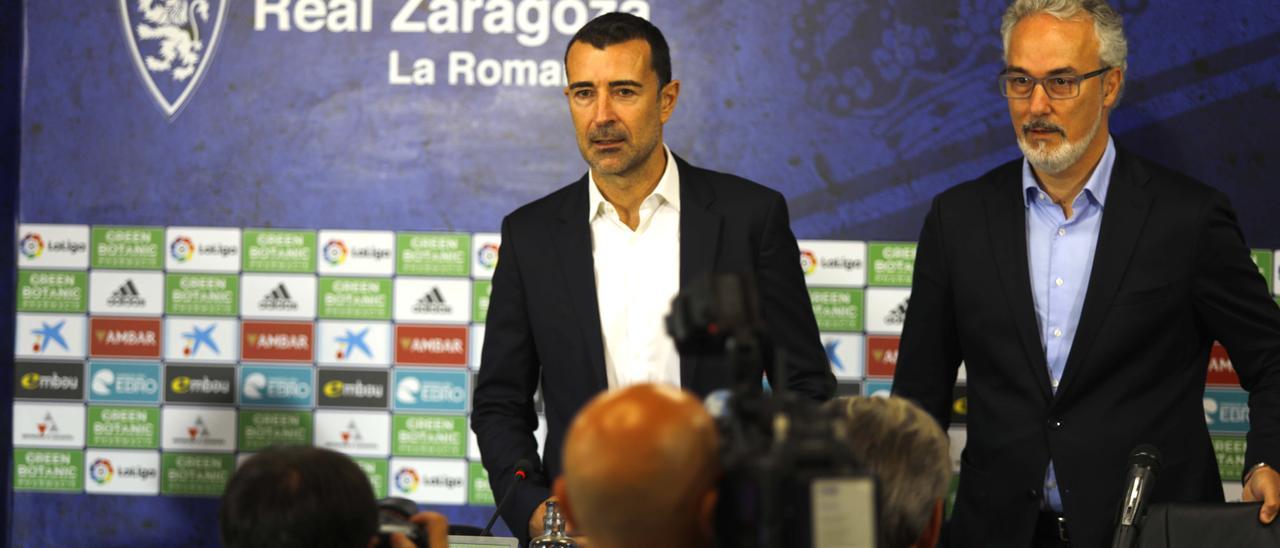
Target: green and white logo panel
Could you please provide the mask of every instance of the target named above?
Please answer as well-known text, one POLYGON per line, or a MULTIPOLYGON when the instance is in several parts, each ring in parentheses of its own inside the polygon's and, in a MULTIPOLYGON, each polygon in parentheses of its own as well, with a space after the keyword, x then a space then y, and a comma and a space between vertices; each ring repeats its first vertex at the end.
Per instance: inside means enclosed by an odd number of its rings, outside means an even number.
POLYGON ((401 232, 397 234, 396 244, 397 256, 396 271, 398 275, 421 276, 442 276, 467 277, 470 272, 470 262, 471 236, 465 233, 437 233, 401 232))
POLYGON ((238 316, 240 300, 239 295, 239 276, 234 274, 171 274, 166 277, 166 296, 165 309, 168 314, 210 316, 238 316))
POLYGON ((238 273, 241 266, 241 230, 236 228, 178 227, 169 227, 166 231, 166 269, 172 272, 195 272, 238 273))
POLYGON ((161 448, 167 451, 233 452, 236 447, 236 411, 232 409, 222 409, 175 406, 165 406, 162 412, 161 448))
POLYGON ((90 234, 88 225, 24 224, 18 227, 17 265, 19 269, 61 269, 86 270, 89 265, 90 234))
POLYGON ((486 505, 491 506, 495 505, 495 499, 489 483, 489 477, 481 462, 477 461, 473 461, 469 463, 469 471, 470 487, 468 495, 469 504, 474 505, 486 505))
POLYGON ((467 323, 471 318, 471 280, 458 278, 414 278, 400 277, 395 280, 395 304, 394 317, 397 322, 430 323, 467 323))
POLYGON ((164 229, 152 227, 97 226, 91 229, 91 264, 94 269, 104 269, 160 270, 164 265, 164 229))
POLYGON ((171 317, 166 318, 163 332, 165 339, 164 353, 166 362, 219 363, 235 363, 239 355, 239 323, 236 319, 171 317))
POLYGON ((134 451, 90 449, 85 452, 85 491, 91 494, 112 494, 157 495, 160 490, 160 454, 155 451, 134 451))
POLYGON ((1236 483, 1243 478, 1245 455, 1247 444, 1245 436, 1219 435, 1212 435, 1212 442, 1221 478, 1225 482, 1236 483))
POLYGON ((816 286, 839 287, 862 287, 866 285, 867 275, 866 261, 867 247, 865 242, 855 241, 833 241, 799 240, 801 270, 805 273, 806 284, 816 286))
POLYGON ((300 230, 245 229, 243 233, 242 262, 244 272, 313 273, 316 269, 316 235, 314 231, 300 230))
POLYGON ((908 309, 910 293, 910 288, 891 288, 873 287, 867 289, 865 294, 866 306, 866 316, 865 327, 868 334, 901 334, 908 309))
POLYGON ((67 359, 80 360, 86 356, 87 318, 83 315, 63 315, 23 314, 16 315, 15 356, 29 358, 67 359))
POLYGON ((221 496, 235 468, 235 459, 233 455, 204 454, 165 452, 161 459, 161 494, 172 495, 221 496))
POLYGON ((84 452, 79 449, 57 449, 15 448, 13 454, 13 489, 19 491, 80 492, 84 487, 84 452))
POLYGON ((239 447, 241 451, 258 451, 274 445, 298 445, 309 446, 312 442, 314 429, 313 414, 309 411, 275 410, 264 410, 242 409, 239 414, 239 447))
POLYGON ((137 407, 89 405, 87 434, 89 447, 140 449, 155 449, 159 448, 160 432, 160 409, 156 407, 137 407))
POLYGON ((395 234, 388 231, 341 231, 323 230, 318 233, 317 245, 318 259, 318 272, 323 275, 348 276, 392 276, 396 265, 395 250, 395 234))
POLYGON ((485 325, 481 324, 477 325, 473 324, 470 328, 469 365, 470 369, 476 371, 480 370, 482 353, 486 329, 485 325))
POLYGON ((317 410, 315 414, 315 446, 330 449, 350 455, 359 456, 388 456, 390 452, 390 415, 386 412, 365 412, 317 410))
POLYGON ((392 308, 392 281, 388 279, 366 278, 337 278, 321 277, 319 281, 318 302, 318 314, 320 318, 333 319, 390 320, 392 308))
POLYGON ((820 331, 827 332, 857 332, 863 330, 864 310, 864 290, 859 288, 841 288, 809 287, 809 294, 820 331))
POLYGON ((917 244, 912 242, 870 242, 868 251, 869 273, 868 284, 872 286, 891 286, 910 287, 912 280, 917 244))
POLYGON ((395 414, 392 418, 392 454, 398 456, 449 457, 464 458, 467 448, 467 430, 466 417, 460 416, 395 414))
POLYGON ((501 239, 501 233, 474 233, 472 239, 472 251, 471 255, 472 267, 472 277, 476 279, 491 279, 498 262, 501 239))
POLYGON ((164 310, 164 275, 159 272, 96 270, 89 275, 89 313, 96 315, 121 316, 160 316, 164 310))
POLYGON ((473 306, 472 317, 474 322, 482 324, 487 321, 487 311, 489 307, 492 288, 492 282, 489 280, 475 280, 473 290, 473 297, 474 301, 473 306))
POLYGON ((316 315, 317 278, 313 275, 267 274, 244 274, 241 278, 241 317, 248 319, 314 319, 316 315))
POLYGON ((85 313, 88 306, 88 274, 84 272, 76 272, 21 270, 18 273, 17 298, 17 312, 85 313))
POLYGON ((366 458, 356 457, 352 459, 366 476, 368 477, 374 490, 376 499, 382 499, 388 497, 388 460, 379 458, 366 458))
POLYGON ((78 448, 84 446, 85 436, 85 408, 83 404, 65 404, 26 402, 13 403, 13 446, 18 447, 63 447, 78 448))

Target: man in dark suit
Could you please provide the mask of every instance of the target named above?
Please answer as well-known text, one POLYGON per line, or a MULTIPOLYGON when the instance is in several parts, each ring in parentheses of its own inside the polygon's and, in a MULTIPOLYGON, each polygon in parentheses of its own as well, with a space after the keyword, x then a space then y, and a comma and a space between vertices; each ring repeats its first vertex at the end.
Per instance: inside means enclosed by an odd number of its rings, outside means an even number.
POLYGON ((967 365, 968 434, 948 537, 956 546, 1100 546, 1110 541, 1124 481, 1126 456, 1139 443, 1155 444, 1164 458, 1151 501, 1222 501, 1223 492, 1201 404, 1210 348, 1215 338, 1226 346, 1250 399, 1252 422, 1245 463, 1244 499, 1266 500, 1258 519, 1270 523, 1280 506, 1280 476, 1272 468, 1280 458, 1280 314, 1251 258, 1224 194, 1113 146, 1107 120, 1123 89, 1127 48, 1119 16, 1103 0, 1018 0, 1007 10, 1002 27, 1006 67, 999 78, 1024 157, 936 196, 920 236, 910 307, 903 334, 894 384, 895 394, 914 399, 947 427, 958 363, 967 365))
MULTIPOLYGON (((545 474, 517 484, 503 519, 518 537, 539 535, 550 481, 561 474, 561 445, 570 420, 597 392, 645 382, 672 384, 701 395, 730 385, 732 375, 717 363, 679 357, 663 325, 672 296, 697 275, 713 272, 752 273, 758 285, 762 314, 775 343, 787 356, 786 386, 797 393, 820 400, 832 397, 836 385, 819 338, 782 195, 739 177, 697 168, 672 155, 662 142, 662 128, 676 107, 680 83, 672 79, 668 46, 657 28, 638 17, 614 12, 591 21, 573 37, 566 52, 567 96, 580 150, 591 169, 582 179, 516 210, 504 220, 498 267, 494 275, 480 372, 474 394, 472 425, 494 493, 501 497, 514 480, 515 463, 526 458, 545 474), (541 383, 547 423, 545 458, 539 459, 534 433, 537 423, 532 397, 541 383)), ((771 363, 763 371, 777 385, 778 379, 771 363)))

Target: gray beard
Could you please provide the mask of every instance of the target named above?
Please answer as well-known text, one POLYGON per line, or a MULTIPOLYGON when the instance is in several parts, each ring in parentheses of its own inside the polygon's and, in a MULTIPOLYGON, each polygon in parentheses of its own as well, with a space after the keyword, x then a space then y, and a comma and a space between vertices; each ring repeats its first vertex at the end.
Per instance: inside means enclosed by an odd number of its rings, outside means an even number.
POLYGON ((1028 162, 1039 172, 1054 175, 1061 173, 1079 161, 1092 141, 1096 136, 1101 124, 1103 113, 1100 111, 1094 123, 1083 139, 1076 141, 1065 139, 1065 142, 1054 150, 1046 150, 1046 143, 1042 142, 1034 146, 1027 142, 1025 135, 1020 130, 1017 134, 1018 144, 1028 162))

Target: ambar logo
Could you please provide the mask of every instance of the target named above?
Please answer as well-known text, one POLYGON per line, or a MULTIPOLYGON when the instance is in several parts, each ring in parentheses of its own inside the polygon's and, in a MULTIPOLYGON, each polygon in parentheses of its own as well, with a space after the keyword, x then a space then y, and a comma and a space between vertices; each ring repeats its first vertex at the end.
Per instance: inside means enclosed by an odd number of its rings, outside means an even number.
POLYGON ((245 361, 308 362, 312 361, 313 349, 313 325, 309 322, 284 322, 244 321, 242 325, 242 356, 245 361))
POLYGON ((467 343, 468 331, 465 326, 428 326, 396 325, 396 362, 406 364, 465 366, 467 359, 467 343))
POLYGON ((79 400, 83 398, 83 365, 78 363, 41 363, 17 362, 14 366, 16 386, 15 397, 22 399, 52 399, 79 400))
POLYGON ((1215 343, 1212 348, 1209 359, 1207 376, 1206 381, 1206 385, 1235 387, 1239 386, 1239 379, 1225 348, 1221 344, 1215 343))
POLYGON ((867 357, 867 376, 872 377, 887 377, 892 378, 895 372, 898 355, 899 337, 893 336, 868 336, 866 341, 867 357))
POLYGON ((92 317, 90 321, 91 340, 90 345, 90 354, 95 357, 126 357, 159 358, 161 353, 161 319, 125 319, 92 317))

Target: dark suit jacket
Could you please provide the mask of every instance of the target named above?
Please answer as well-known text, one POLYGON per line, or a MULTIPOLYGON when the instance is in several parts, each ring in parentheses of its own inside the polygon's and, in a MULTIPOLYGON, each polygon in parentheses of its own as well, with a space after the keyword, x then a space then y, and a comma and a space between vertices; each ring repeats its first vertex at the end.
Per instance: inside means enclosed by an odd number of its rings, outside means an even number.
POLYGON ((893 392, 917 401, 946 427, 949 422, 952 388, 961 359, 966 364, 968 407, 967 439, 949 536, 955 546, 1028 546, 1041 502, 1046 465, 1053 458, 1070 536, 1077 547, 1109 544, 1130 450, 1139 443, 1153 443, 1163 454, 1163 468, 1151 501, 1221 501, 1223 494, 1202 404, 1209 349, 1215 338, 1224 344, 1250 397, 1252 420, 1245 464, 1280 462, 1280 313, 1251 258, 1226 197, 1218 191, 1121 150, 1117 153, 1078 329, 1056 395, 1051 389, 1030 286, 1020 159, 938 195, 925 221, 918 248, 909 313, 904 327, 893 392))
MULTIPOLYGON (((503 518, 517 536, 527 538, 527 519, 548 494, 547 483, 561 473, 561 446, 571 419, 590 398, 607 388, 606 374, 592 256, 592 239, 588 218, 588 177, 582 179, 519 209, 504 219, 498 266, 494 274, 481 367, 474 393, 472 423, 494 494, 500 498, 512 480, 515 463, 522 458, 542 467, 544 478, 520 483, 503 518), (544 459, 539 459, 533 433, 537 425, 533 402, 534 392, 541 381, 547 424, 544 459)), ((696 168, 677 158, 680 181, 680 285, 706 272, 753 272, 759 288, 762 314, 777 346, 788 351, 788 386, 799 393, 819 400, 832 397, 836 384, 820 339, 801 269, 797 243, 791 231, 785 200, 778 192, 734 176, 696 168)), ((700 395, 731 385, 728 372, 699 360, 681 358, 681 386, 700 395)))

